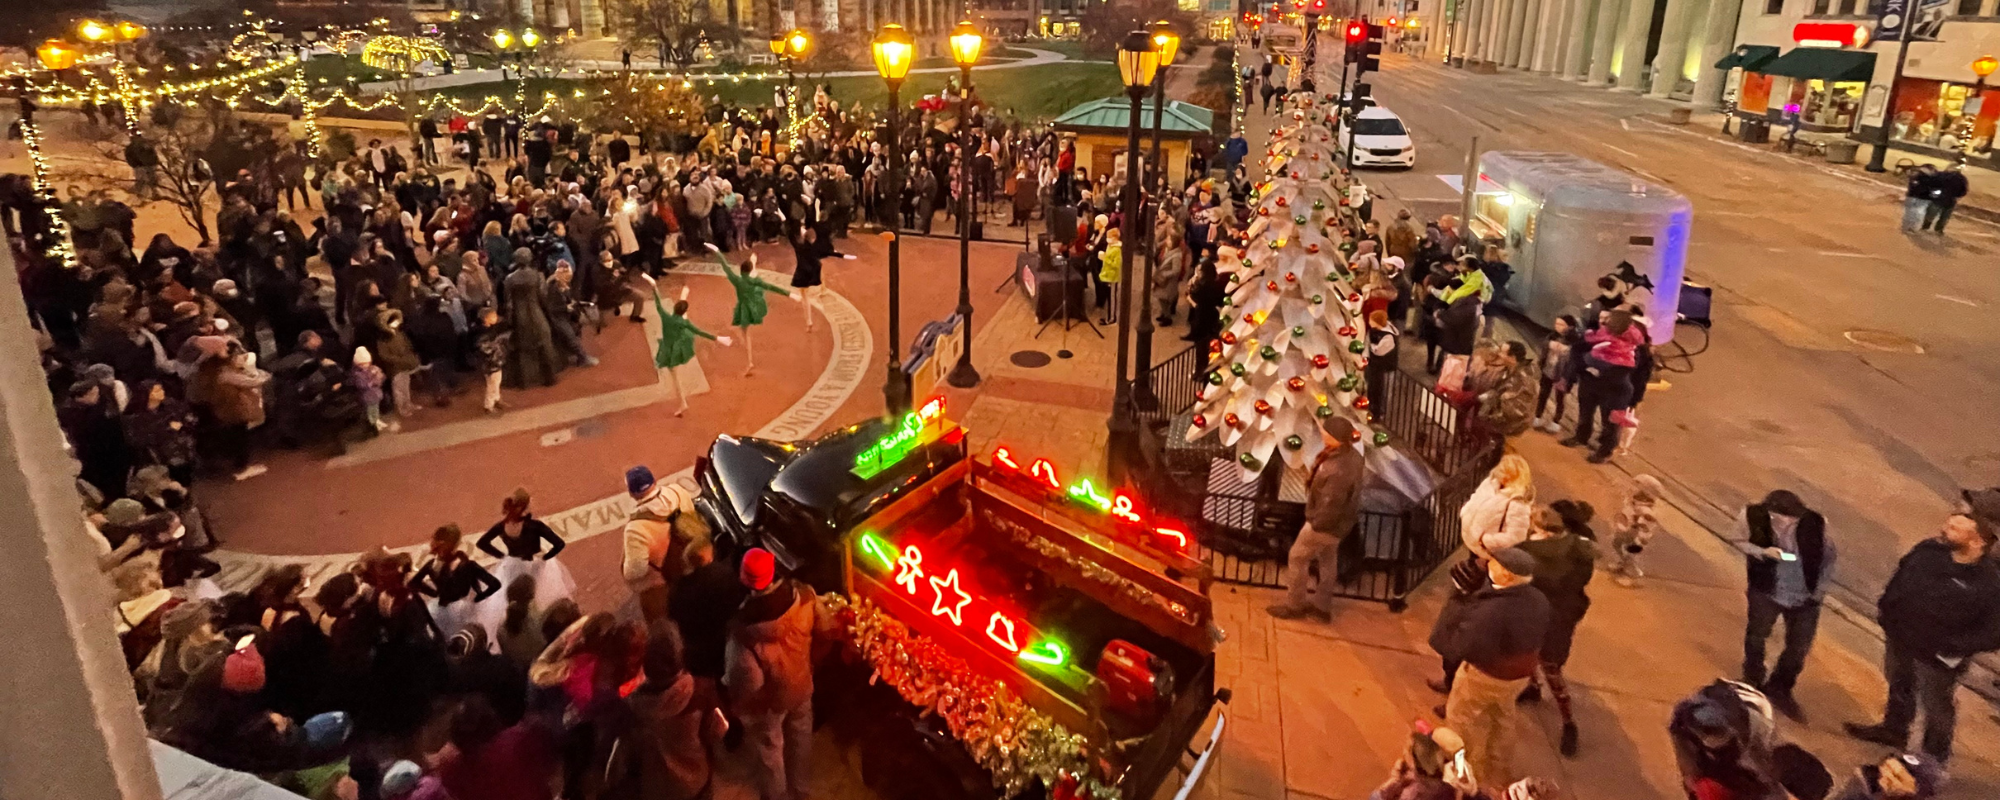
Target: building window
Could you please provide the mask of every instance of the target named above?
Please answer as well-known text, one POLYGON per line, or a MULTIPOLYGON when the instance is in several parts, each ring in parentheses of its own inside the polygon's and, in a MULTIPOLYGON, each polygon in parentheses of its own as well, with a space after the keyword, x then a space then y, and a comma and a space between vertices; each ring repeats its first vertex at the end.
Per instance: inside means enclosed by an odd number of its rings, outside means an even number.
POLYGON ((1783 10, 1784 0, 1766 0, 1765 14, 1770 15, 1777 15, 1782 14, 1783 10))
POLYGON ((1970 152, 1973 156, 1990 157, 1996 121, 2000 121, 2000 90, 1986 89, 1976 113, 1968 117, 1965 112, 1973 87, 1958 83, 1933 81, 1906 77, 1901 82, 1891 130, 1897 140, 1948 151, 1970 152))
POLYGON ((1831 0, 1813 0, 1812 14, 1816 16, 1824 16, 1829 13, 1831 6, 1831 0))
POLYGON ((1956 15, 1962 17, 1973 17, 1980 16, 1981 8, 1983 4, 1983 0, 1958 0, 1956 7, 1956 15))
POLYGON ((1857 0, 1840 0, 1839 9, 1839 15, 1844 16, 1853 16, 1856 12, 1857 0))

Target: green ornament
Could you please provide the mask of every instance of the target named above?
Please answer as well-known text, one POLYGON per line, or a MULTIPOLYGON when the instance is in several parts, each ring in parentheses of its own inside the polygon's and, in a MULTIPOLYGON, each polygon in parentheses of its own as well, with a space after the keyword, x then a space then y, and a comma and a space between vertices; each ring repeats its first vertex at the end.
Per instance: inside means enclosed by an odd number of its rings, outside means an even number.
POLYGON ((1324 210, 1325 204, 1323 199, 1316 199, 1313 203, 1314 210, 1324 210))
POLYGON ((1284 441, 1285 446, 1291 450, 1298 450, 1303 447, 1304 441, 1299 435, 1293 435, 1286 438, 1284 441))
POLYGON ((1316 416, 1322 418, 1333 416, 1334 410, 1330 405, 1321 405, 1315 409, 1316 416))
POLYGON ((1376 431, 1372 438, 1373 443, 1378 446, 1383 446, 1387 445, 1391 438, 1390 434, 1385 431, 1376 431))
POLYGON ((1240 377, 1246 374, 1247 370, 1244 364, 1239 362, 1231 364, 1230 369, 1232 375, 1240 377))
POLYGON ((1364 352, 1366 348, 1365 344, 1360 339, 1350 340, 1349 347, 1351 353, 1360 354, 1364 352))
POLYGON ((1324 299, 1322 295, 1316 294, 1311 296, 1310 301, 1312 304, 1317 305, 1323 303, 1324 299))
POLYGON ((1233 307, 1234 303, 1233 300, 1233 296, 1225 296, 1222 304, 1226 307, 1233 307))
POLYGON ((1267 360, 1277 360, 1279 357, 1279 353, 1272 345, 1265 345, 1260 349, 1259 354, 1267 360))
POLYGON ((1207 377, 1208 383, 1212 385, 1219 386, 1223 383, 1224 379, 1219 371, 1211 371, 1207 377))
POLYGON ((1324 278, 1330 282, 1339 280, 1341 277, 1340 273, 1336 271, 1329 271, 1324 278))
POLYGON ((1225 329, 1233 323, 1233 316, 1225 314, 1220 317, 1220 326, 1225 329))
POLYGON ((1338 388, 1343 391, 1352 391, 1356 389, 1359 382, 1357 377, 1351 374, 1342 377, 1337 383, 1338 388))
POLYGON ((1292 337, 1302 337, 1306 335, 1307 329, 1303 326, 1294 326, 1291 331, 1292 337))
POLYGON ((1244 466, 1251 469, 1257 469, 1261 467, 1261 463, 1251 453, 1241 453, 1238 458, 1239 462, 1244 466))
MULTIPOLYGON (((1228 280, 1231 284, 1241 282, 1242 278, 1241 273, 1230 273, 1228 280)), ((1247 261, 1245 263, 1247 267, 1250 262, 1247 261)))
POLYGON ((1295 224, 1303 225, 1309 220, 1305 215, 1301 214, 1302 215, 1295 215, 1294 220, 1295 224))

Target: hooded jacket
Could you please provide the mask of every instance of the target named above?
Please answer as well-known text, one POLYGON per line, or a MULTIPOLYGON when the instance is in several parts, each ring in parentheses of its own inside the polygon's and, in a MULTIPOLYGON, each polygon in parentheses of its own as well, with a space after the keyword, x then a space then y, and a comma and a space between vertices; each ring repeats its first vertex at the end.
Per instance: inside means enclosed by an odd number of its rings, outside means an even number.
POLYGON ((686 493, 677 487, 662 483, 657 483, 639 499, 624 528, 621 567, 622 575, 634 592, 665 584, 666 576, 680 577, 684 570, 682 555, 690 541, 675 538, 675 517, 685 511, 691 511, 691 503, 686 493))
POLYGON ((787 578, 766 593, 748 597, 731 622, 725 653, 724 683, 727 687, 738 715, 781 713, 798 707, 810 699, 813 693, 811 653, 817 618, 817 604, 809 588, 787 578), (775 596, 791 595, 791 602, 780 607, 775 596))
POLYGON ((720 715, 711 712, 708 704, 698 701, 695 680, 691 674, 683 672, 661 687, 645 684, 626 699, 636 724, 633 744, 637 761, 638 796, 650 800, 692 800, 709 784, 712 774, 708 755, 710 743, 720 739, 720 715))
POLYGON ((1951 546, 1935 538, 1918 543, 1902 558, 1878 602, 1879 620, 1886 636, 1910 654, 1963 657, 2000 648, 2000 566, 1989 557, 1970 564, 1958 563, 1952 556, 1951 546))
POLYGON ((1529 534, 1533 503, 1531 498, 1517 497, 1504 491, 1497 480, 1487 477, 1460 509, 1461 533, 1464 544, 1475 555, 1482 558, 1490 558, 1492 550, 1515 546, 1525 541, 1529 534))

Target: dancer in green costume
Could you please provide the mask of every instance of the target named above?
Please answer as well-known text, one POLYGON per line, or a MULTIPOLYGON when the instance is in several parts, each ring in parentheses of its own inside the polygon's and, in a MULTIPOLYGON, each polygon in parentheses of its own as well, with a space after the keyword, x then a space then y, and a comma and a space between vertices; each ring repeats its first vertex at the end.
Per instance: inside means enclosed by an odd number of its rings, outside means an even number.
POLYGON ((752 252, 740 269, 731 264, 714 244, 707 244, 708 248, 730 282, 736 294, 736 305, 733 312, 732 324, 737 327, 746 346, 746 378, 754 371, 754 351, 750 328, 763 322, 768 310, 764 293, 768 292, 787 296, 796 301, 804 299, 800 293, 757 278, 754 274, 757 257, 752 252))
POLYGON ((732 345, 731 337, 713 335, 699 329, 685 316, 690 305, 687 300, 688 292, 684 287, 672 313, 668 313, 659 294, 657 284, 651 276, 643 276, 648 283, 652 284, 657 314, 661 322, 661 336, 655 354, 656 367, 668 370, 681 404, 674 416, 683 416, 689 407, 688 395, 682 383, 678 369, 694 359, 694 337, 698 336, 715 341, 724 346, 732 345))

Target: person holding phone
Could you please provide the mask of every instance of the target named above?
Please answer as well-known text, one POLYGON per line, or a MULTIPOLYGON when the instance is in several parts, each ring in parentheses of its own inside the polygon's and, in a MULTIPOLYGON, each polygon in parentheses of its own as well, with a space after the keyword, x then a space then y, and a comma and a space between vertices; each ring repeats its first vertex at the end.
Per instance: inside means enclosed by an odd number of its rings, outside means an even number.
POLYGON ((1747 616, 1744 643, 1743 681, 1762 690, 1776 710, 1797 722, 1805 717, 1792 692, 1815 639, 1822 602, 1832 582, 1837 551, 1827 534, 1825 517, 1807 507, 1795 493, 1783 489, 1770 492, 1761 503, 1746 506, 1738 516, 1732 544, 1745 554, 1748 575, 1747 616), (1766 643, 1780 617, 1785 623, 1784 645, 1775 666, 1766 670, 1766 643))

